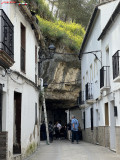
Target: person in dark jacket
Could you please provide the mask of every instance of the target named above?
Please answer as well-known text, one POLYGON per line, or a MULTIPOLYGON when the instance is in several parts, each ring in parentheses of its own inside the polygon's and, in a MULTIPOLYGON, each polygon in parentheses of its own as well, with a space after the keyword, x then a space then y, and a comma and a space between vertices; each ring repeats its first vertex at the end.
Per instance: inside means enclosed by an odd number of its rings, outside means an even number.
POLYGON ((41 140, 46 140, 46 126, 44 120, 43 123, 42 122, 40 130, 41 136, 41 140))

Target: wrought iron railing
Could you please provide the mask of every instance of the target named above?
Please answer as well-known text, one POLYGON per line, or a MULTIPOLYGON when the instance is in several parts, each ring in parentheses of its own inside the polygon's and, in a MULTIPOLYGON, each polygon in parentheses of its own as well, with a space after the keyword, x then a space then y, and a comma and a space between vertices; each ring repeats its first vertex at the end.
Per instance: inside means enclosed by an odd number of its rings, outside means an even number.
POLYGON ((112 59, 113 65, 113 79, 117 78, 120 74, 120 50, 119 50, 113 55, 112 59))
POLYGON ((13 60, 14 58, 14 29, 13 25, 5 13, 1 8, 0 10, 0 50, 2 50, 6 52, 13 60))
POLYGON ((86 95, 85 93, 86 97, 86 101, 87 100, 93 99, 93 92, 92 87, 92 83, 87 83, 85 87, 85 91, 86 95))
POLYGON ((103 66, 100 70, 100 88, 105 87, 109 87, 110 85, 110 66, 103 66))
POLYGON ((80 91, 79 96, 79 104, 81 105, 85 103, 85 92, 84 91, 80 91))

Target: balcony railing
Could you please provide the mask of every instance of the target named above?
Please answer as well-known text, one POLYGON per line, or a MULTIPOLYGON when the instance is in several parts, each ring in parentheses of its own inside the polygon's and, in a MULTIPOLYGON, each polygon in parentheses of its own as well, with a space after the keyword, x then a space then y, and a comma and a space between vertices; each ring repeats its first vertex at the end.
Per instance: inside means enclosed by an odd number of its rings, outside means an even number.
POLYGON ((91 104, 95 102, 94 98, 93 97, 93 86, 92 85, 94 84, 90 83, 87 83, 85 87, 85 91, 86 95, 85 93, 86 98, 86 102, 89 104, 91 104))
POLYGON ((1 62, 4 67, 4 65, 8 67, 12 66, 14 61, 13 62, 14 58, 14 29, 13 25, 5 13, 1 8, 0 11, 0 64, 1 62))
POLYGON ((85 92, 83 91, 82 90, 79 94, 79 104, 81 105, 85 104, 85 92))
POLYGON ((86 87, 86 100, 93 99, 93 94, 92 87, 92 83, 87 83, 85 89, 86 87))
POLYGON ((110 87, 110 66, 103 66, 100 70, 100 88, 103 90, 109 89, 110 87))
POLYGON ((119 50, 113 55, 112 59, 113 65, 113 78, 116 82, 119 81, 120 81, 120 50, 119 50))

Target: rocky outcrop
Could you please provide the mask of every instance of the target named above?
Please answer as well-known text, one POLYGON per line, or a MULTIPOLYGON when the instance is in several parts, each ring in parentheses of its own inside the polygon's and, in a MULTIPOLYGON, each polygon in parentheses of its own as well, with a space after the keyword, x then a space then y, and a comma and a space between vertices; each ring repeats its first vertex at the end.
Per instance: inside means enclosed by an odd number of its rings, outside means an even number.
POLYGON ((47 59, 43 61, 42 62, 40 68, 40 72, 42 79, 43 77, 44 83, 45 83, 49 84, 45 92, 46 99, 47 105, 48 107, 59 108, 67 108, 72 107, 77 105, 77 98, 79 94, 80 88, 80 62, 78 58, 78 54, 65 54, 55 53, 53 59, 47 59))

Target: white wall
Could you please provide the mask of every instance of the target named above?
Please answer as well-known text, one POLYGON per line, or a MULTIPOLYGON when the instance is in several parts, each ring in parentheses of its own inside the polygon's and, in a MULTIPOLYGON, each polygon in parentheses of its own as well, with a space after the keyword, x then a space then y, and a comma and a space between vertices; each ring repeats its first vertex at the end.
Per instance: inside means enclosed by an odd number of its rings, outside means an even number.
MULTIPOLYGON (((32 85, 24 83, 24 80, 21 80, 21 82, 25 84, 21 85, 19 85, 9 78, 9 85, 7 95, 9 96, 7 96, 9 103, 9 105, 7 105, 7 126, 6 131, 8 131, 8 148, 12 155, 13 139, 13 131, 14 125, 13 127, 14 113, 14 91, 18 92, 22 94, 21 113, 21 144, 22 152, 26 151, 26 150, 29 145, 29 144, 34 142, 37 144, 39 141, 39 137, 38 135, 39 129, 36 125, 35 127, 35 103, 37 103, 37 118, 39 123, 39 98, 38 100, 39 94, 32 85), (33 134, 34 130, 34 126, 35 128, 35 140, 33 134), (32 139, 30 142, 30 137, 32 137, 32 139)), ((22 79, 20 78, 20 76, 18 80, 22 79)), ((16 77, 16 75, 13 76, 16 77)))
MULTIPOLYGON (((102 53, 104 53, 103 48, 105 48, 106 47, 102 47, 102 49, 101 49, 101 45, 105 46, 103 45, 106 43, 101 44, 101 43, 102 42, 97 40, 101 33, 104 27, 108 21, 110 17, 117 5, 119 1, 114 1, 116 2, 111 2, 104 5, 101 5, 97 8, 99 8, 99 10, 94 23, 90 32, 89 36, 87 37, 87 41, 84 47, 83 53, 84 52, 88 52, 97 50, 102 50, 102 53)), ((85 84, 92 82, 93 94, 93 98, 96 99, 100 97, 101 96, 100 87, 100 71, 101 67, 103 66, 104 62, 103 57, 102 60, 102 66, 101 65, 100 61, 96 60, 96 64, 97 64, 95 67, 95 56, 91 54, 84 54, 82 55, 81 66, 81 73, 82 87, 82 91, 86 90, 85 89, 85 84), (93 77, 91 74, 90 67, 92 64, 92 71, 93 77), (87 79, 86 72, 88 72, 88 77, 87 79), (83 77, 85 77, 85 82, 83 81, 83 77), (91 77, 93 78, 90 78, 91 77)), ((93 107, 93 111, 94 117, 93 116, 94 122, 94 127, 99 126, 103 126, 105 123, 105 118, 104 103, 108 102, 108 99, 106 99, 99 101, 98 99, 97 102, 92 105, 88 105, 85 109, 86 117, 86 128, 90 128, 91 127, 90 118, 91 120, 90 112, 90 108, 93 107)), ((116 37, 115 31, 113 35, 112 33, 112 37, 109 37, 110 45, 111 47, 111 43, 114 41, 113 45, 114 44, 115 46, 116 41, 116 37), (114 40, 111 40, 112 39, 114 40)), ((101 60, 101 56, 100 52, 96 53, 95 53, 100 60, 101 60)), ((117 28, 116 33, 118 30, 117 28)), ((117 37, 119 38, 118 34, 117 37)), ((84 110, 83 108, 82 113, 84 110)), ((106 45, 108 44, 107 42, 106 45)))
MULTIPOLYGON (((119 115, 120 111, 120 106, 119 108, 120 103, 119 98, 120 100, 120 83, 118 82, 114 82, 113 79, 113 73, 112 56, 117 52, 115 51, 120 50, 120 43, 119 39, 120 35, 120 28, 119 30, 120 24, 120 16, 117 16, 117 17, 113 23, 111 27, 105 36, 103 37, 102 42, 102 47, 103 59, 102 57, 103 66, 107 65, 106 64, 106 54, 105 52, 106 46, 109 46, 109 53, 110 69, 110 90, 108 92, 104 92, 103 95, 107 97, 112 96, 114 101, 115 101, 115 106, 117 106, 118 110, 118 117, 116 119, 116 126, 119 126, 120 124, 120 119, 119 115)), ((120 61, 120 58, 119 59, 120 61)))
POLYGON ((9 4, 2 4, 2 7, 5 12, 8 16, 14 26, 14 59, 15 63, 14 63, 13 67, 10 68, 19 72, 25 76, 32 81, 35 82, 35 49, 35 44, 38 48, 38 44, 34 33, 34 30, 32 30, 30 23, 26 20, 23 14, 21 14, 19 5, 9 4), (20 67, 20 56, 21 38, 20 27, 21 23, 25 26, 26 30, 26 74, 22 73, 20 67))
MULTIPOLYGON (((35 88, 35 86, 20 76, 19 76, 13 72, 9 73, 11 74, 6 74, 3 78, 4 72, 3 70, 0 66, 0 84, 4 84, 3 91, 3 131, 8 131, 8 145, 9 159, 12 159, 13 149, 13 143, 14 113, 14 93, 15 91, 21 93, 22 97, 21 104, 21 144, 22 154, 24 154, 31 143, 32 145, 33 141, 34 143, 39 144, 39 95, 39 90, 35 88), (37 103, 37 117, 38 123, 36 126, 35 123, 35 103, 37 103), (35 139, 34 136, 34 131, 35 133, 35 139)), ((14 58, 15 62, 13 66, 11 69, 20 73, 33 82, 35 82, 35 45, 39 46, 38 45, 34 32, 28 22, 19 10, 19 6, 12 4, 3 4, 1 6, 10 19, 14 26, 14 58), (20 25, 21 21, 26 28, 26 74, 22 73, 20 69, 20 25)))

